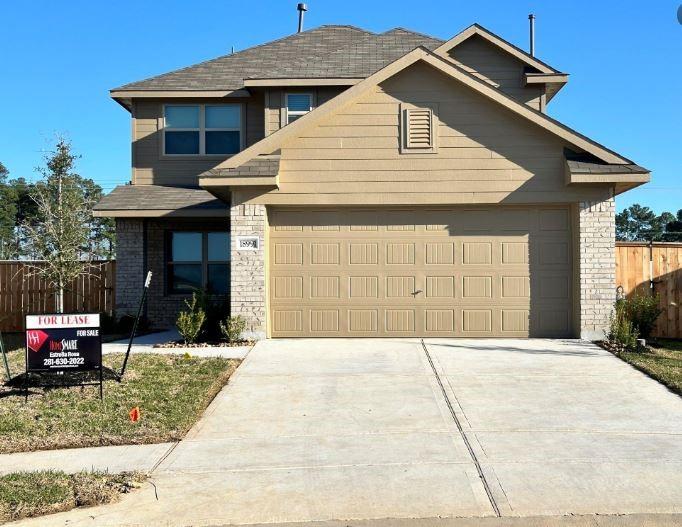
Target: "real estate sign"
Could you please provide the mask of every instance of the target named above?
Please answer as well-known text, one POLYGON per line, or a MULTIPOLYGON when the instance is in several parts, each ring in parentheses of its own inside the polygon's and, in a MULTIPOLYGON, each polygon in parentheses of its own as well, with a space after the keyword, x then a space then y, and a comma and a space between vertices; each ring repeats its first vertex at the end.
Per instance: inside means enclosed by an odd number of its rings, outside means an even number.
POLYGON ((26 362, 27 372, 70 371, 82 371, 101 370, 102 356, 100 326, 100 314, 47 314, 43 315, 26 315, 26 362))

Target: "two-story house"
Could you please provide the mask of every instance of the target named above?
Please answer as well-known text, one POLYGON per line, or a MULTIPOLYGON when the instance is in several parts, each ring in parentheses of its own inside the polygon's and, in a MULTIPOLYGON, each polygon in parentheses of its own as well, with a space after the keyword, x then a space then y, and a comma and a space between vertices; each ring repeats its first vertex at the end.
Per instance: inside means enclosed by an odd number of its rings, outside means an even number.
POLYGON ((118 243, 116 303, 119 315, 135 310, 147 269, 154 273, 146 314, 156 326, 171 326, 186 296, 199 287, 228 299, 231 313, 246 316, 250 330, 259 336, 497 336, 602 337, 614 299, 614 196, 649 180, 649 171, 548 116, 546 107, 568 81, 568 76, 476 24, 446 41, 398 28, 379 34, 348 26, 324 26, 112 90, 111 95, 132 117, 132 184, 118 187, 96 206, 96 215, 116 217, 118 243))

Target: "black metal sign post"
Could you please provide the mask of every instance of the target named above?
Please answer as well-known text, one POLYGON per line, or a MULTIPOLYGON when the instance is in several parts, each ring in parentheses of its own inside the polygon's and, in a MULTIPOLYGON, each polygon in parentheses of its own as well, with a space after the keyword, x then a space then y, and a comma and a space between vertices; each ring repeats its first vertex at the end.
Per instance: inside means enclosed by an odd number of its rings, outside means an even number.
POLYGON ((4 341, 2 336, 2 332, 0 332, 0 353, 2 354, 5 371, 7 382, 11 382, 11 374, 5 348, 4 341))
POLYGON ((142 294, 138 308, 137 315, 134 322, 129 341, 125 357, 118 380, 121 381, 126 369, 132 345, 136 332, 144 303, 148 289, 149 288, 152 276, 152 272, 148 271, 144 284, 142 294))
POLYGON ((31 372, 40 375, 54 373, 61 375, 74 372, 98 372, 99 383, 71 383, 79 386, 99 385, 100 398, 103 398, 103 377, 100 314, 79 314, 58 314, 26 315, 26 374, 24 378, 25 393, 28 398, 28 377, 31 372))

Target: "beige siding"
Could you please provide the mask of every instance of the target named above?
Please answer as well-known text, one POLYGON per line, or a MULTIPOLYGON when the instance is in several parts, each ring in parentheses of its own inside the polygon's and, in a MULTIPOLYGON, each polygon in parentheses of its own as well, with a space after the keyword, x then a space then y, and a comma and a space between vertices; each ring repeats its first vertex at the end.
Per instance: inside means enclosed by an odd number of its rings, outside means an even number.
POLYGON ((540 86, 531 86, 525 87, 523 82, 524 64, 520 61, 496 47, 481 37, 473 36, 454 48, 450 53, 451 57, 463 68, 499 88, 509 95, 514 97, 534 108, 540 110, 541 98, 544 89, 540 86))
POLYGON ((280 129, 281 125, 281 110, 283 102, 283 91, 280 89, 270 89, 265 91, 265 106, 264 110, 265 114, 265 136, 270 135, 280 129))
POLYGON ((273 88, 265 91, 265 135, 269 135, 280 129, 284 124, 285 114, 283 110, 285 106, 285 94, 288 92, 300 92, 311 93, 313 96, 313 104, 316 108, 342 92, 346 88, 342 87, 329 86, 316 88, 312 87, 308 89, 302 88, 289 89, 279 88, 273 88))
POLYGON ((283 145, 280 175, 280 188, 256 197, 255 201, 268 204, 320 204, 511 203, 574 202, 590 196, 603 194, 604 189, 596 187, 566 187, 564 180, 563 142, 538 126, 530 123, 424 64, 417 63, 283 145), (431 154, 400 154, 399 149, 399 107, 400 103, 427 104, 433 107, 438 119, 438 152, 431 154))
MULTIPOLYGON (((133 170, 133 184, 185 185, 195 185, 198 175, 222 162, 226 158, 213 156, 208 157, 182 158, 163 156, 161 132, 163 111, 163 104, 167 102, 162 100, 138 100, 134 102, 133 117, 133 143, 132 148, 133 170)), ((249 99, 231 99, 226 102, 242 102, 245 106, 245 142, 248 147, 264 137, 263 122, 263 97, 256 95, 249 99)), ((225 99, 208 100, 188 100, 182 102, 207 104, 225 102, 225 99)), ((173 103, 180 102, 174 99, 173 103)))

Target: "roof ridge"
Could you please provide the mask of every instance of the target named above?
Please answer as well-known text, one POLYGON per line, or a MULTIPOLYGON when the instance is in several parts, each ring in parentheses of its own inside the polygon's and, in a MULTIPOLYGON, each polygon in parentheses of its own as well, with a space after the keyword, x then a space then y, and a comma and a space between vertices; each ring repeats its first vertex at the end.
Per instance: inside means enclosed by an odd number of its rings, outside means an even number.
POLYGON ((401 26, 397 26, 378 35, 381 36, 385 35, 391 32, 401 31, 438 41, 445 42, 445 40, 439 38, 429 34, 417 31, 412 30, 401 26))
MULTIPOLYGON (((369 33, 330 52, 324 57, 324 61, 328 62, 332 61, 334 57, 338 56, 353 50, 358 47, 366 44, 378 47, 382 46, 382 38, 389 38, 393 36, 385 32, 383 33, 369 33)), ((305 65, 311 59, 319 59, 314 55, 309 55, 304 57, 300 57, 292 61, 290 68, 295 69, 300 65, 305 65)), ((436 44, 444 42, 443 41, 415 32, 404 30, 404 32, 412 36, 415 36, 430 40, 435 40, 436 44)), ((418 47, 425 47, 423 42, 420 44, 416 44, 410 49, 403 54, 403 55, 418 47)), ((389 31, 393 31, 397 28, 395 28, 389 31)), ((375 69, 370 75, 376 71, 375 69)))
POLYGON ((323 24, 321 25, 316 27, 315 29, 326 27, 341 27, 353 29, 369 34, 377 34, 373 32, 357 26, 350 24, 323 24))
POLYGON ((229 59, 266 46, 282 42, 286 40, 309 35, 318 30, 325 27, 345 27, 361 31, 371 35, 372 33, 357 27, 348 25, 321 25, 310 29, 288 35, 266 42, 252 46, 236 52, 222 55, 167 72, 155 75, 142 79, 124 84, 109 91, 112 91, 125 89, 129 86, 161 78, 207 64, 221 60, 229 59))

